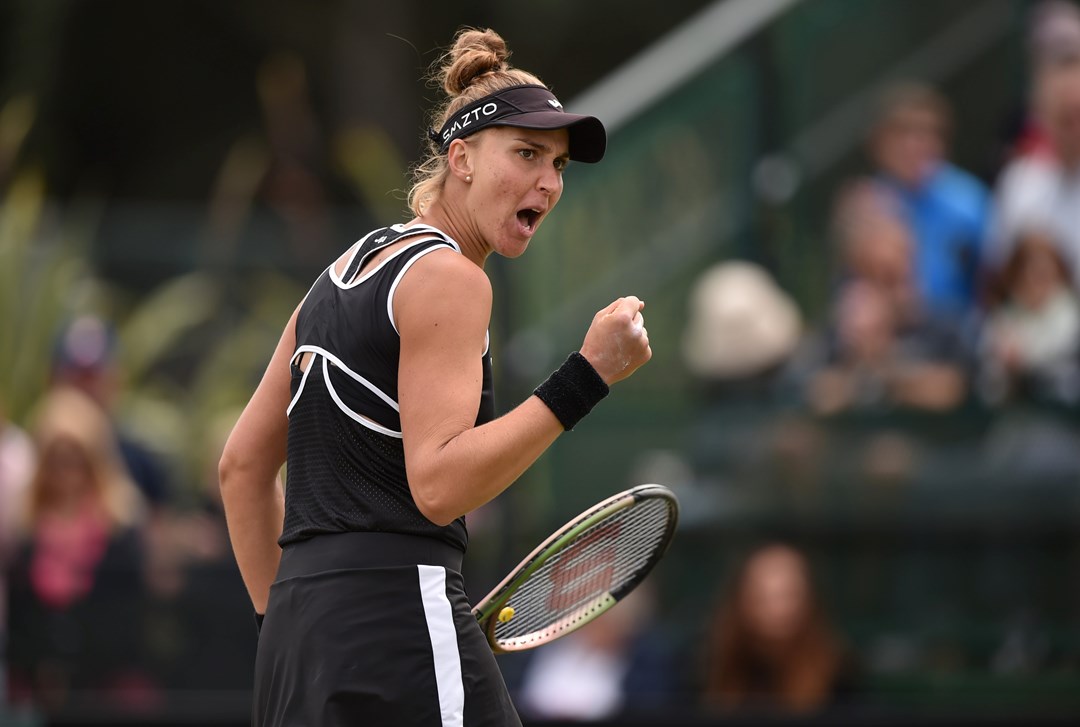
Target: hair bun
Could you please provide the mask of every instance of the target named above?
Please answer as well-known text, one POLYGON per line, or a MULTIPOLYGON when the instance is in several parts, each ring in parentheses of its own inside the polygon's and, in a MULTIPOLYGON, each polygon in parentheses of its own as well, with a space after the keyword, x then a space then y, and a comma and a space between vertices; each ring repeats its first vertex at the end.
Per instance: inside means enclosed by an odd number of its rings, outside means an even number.
POLYGON ((489 29, 480 30, 471 28, 461 30, 456 37, 453 46, 446 56, 440 79, 447 94, 452 97, 459 95, 472 84, 477 77, 493 71, 505 71, 509 69, 508 59, 511 55, 506 43, 498 33, 489 29))

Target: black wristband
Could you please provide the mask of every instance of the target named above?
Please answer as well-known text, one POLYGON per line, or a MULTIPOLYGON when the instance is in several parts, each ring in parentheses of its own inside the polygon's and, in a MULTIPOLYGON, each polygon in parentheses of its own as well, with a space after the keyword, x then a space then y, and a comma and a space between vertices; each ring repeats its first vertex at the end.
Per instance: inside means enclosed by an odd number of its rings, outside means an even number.
POLYGON ((535 389, 534 394, 549 407, 568 432, 601 400, 609 394, 609 387, 584 356, 575 351, 567 359, 548 379, 535 389))

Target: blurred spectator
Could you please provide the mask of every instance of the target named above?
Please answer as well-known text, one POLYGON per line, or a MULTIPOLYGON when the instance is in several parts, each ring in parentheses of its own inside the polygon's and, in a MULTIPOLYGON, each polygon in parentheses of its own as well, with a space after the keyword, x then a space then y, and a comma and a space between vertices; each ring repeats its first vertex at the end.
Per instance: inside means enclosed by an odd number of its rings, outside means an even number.
POLYGON ((7 572, 15 541, 16 516, 18 505, 24 496, 35 467, 36 453, 30 437, 20 428, 8 420, 4 402, 0 398, 0 711, 6 702, 5 646, 7 641, 7 572))
POLYGON ((951 122, 951 111, 945 99, 935 90, 927 86, 912 82, 893 86, 884 94, 870 133, 869 150, 878 183, 895 201, 902 217, 912 231, 914 283, 927 312, 934 317, 963 321, 975 307, 978 280, 989 211, 989 194, 983 184, 973 176, 949 163, 946 154, 951 122))
MULTIPOLYGON (((1050 234, 1057 242, 1072 273, 1075 287, 1080 275, 1080 226, 1077 222, 1080 208, 1080 39, 1069 40, 1070 34, 1065 35, 1033 68, 1032 114, 1044 141, 1007 164, 997 180, 995 214, 991 236, 992 265, 998 268, 1004 264, 1020 236, 1027 230, 1040 229, 1050 234)), ((1065 24, 1080 23, 1080 19, 1075 18, 1065 24)))
MULTIPOLYGON (((8 420, 4 402, 0 398, 0 565, 5 561, 4 555, 9 552, 14 539, 18 505, 21 501, 29 484, 35 467, 36 451, 30 436, 13 422, 8 420)), ((0 614, 2 614, 3 602, 0 598, 0 614)))
POLYGON ((676 687, 675 661, 657 636, 654 625, 654 593, 645 583, 608 612, 575 632, 529 654, 516 704, 524 719, 587 721, 607 719, 628 711, 641 712, 660 711, 669 706, 676 687))
POLYGON ((942 411, 958 406, 967 394, 967 372, 971 357, 964 329, 951 317, 933 313, 919 290, 915 268, 915 235, 895 197, 871 179, 856 179, 840 191, 831 221, 840 256, 839 273, 828 318, 820 331, 807 335, 786 374, 813 411, 827 415, 849 410, 882 410, 908 408, 942 411))
POLYGON ((800 551, 778 542, 756 549, 742 564, 715 614, 705 648, 703 698, 705 704, 712 708, 806 713, 836 704, 851 686, 850 664, 818 601, 807 560, 800 551))
POLYGON ((871 178, 856 178, 847 184, 838 194, 831 222, 832 234, 838 243, 840 264, 837 288, 841 289, 844 283, 851 280, 863 280, 874 284, 890 301, 898 320, 905 326, 916 325, 928 316, 914 277, 914 241, 912 232, 894 198, 871 178))
POLYGON ((229 411, 206 427, 205 459, 202 463, 203 478, 196 507, 182 511, 167 511, 158 526, 149 531, 148 606, 143 637, 152 670, 160 683, 169 690, 242 693, 251 691, 257 637, 252 608, 230 545, 220 493, 217 463, 237 413, 229 411))
POLYGON ((1042 0, 1033 6, 1029 28, 1029 50, 1033 68, 1071 62, 1080 54, 1080 8, 1072 0, 1042 0))
POLYGON ((1080 401, 1080 300, 1072 286, 1072 275, 1054 238, 1033 230, 1021 236, 1005 264, 993 294, 981 344, 980 391, 991 403, 999 403, 1013 395, 1027 395, 1038 401, 1070 405, 1080 401))
POLYGON ((966 396, 967 384, 963 362, 949 336, 927 327, 903 328, 897 311, 885 291, 867 280, 855 280, 845 285, 838 296, 832 322, 831 347, 820 366, 810 371, 805 382, 805 395, 812 409, 821 414, 834 414, 845 410, 907 408, 942 411, 957 407, 966 396))
POLYGON ((7 413, 3 400, 0 398, 0 553, 5 552, 4 544, 10 543, 15 521, 16 506, 29 483, 35 464, 36 454, 32 440, 21 428, 7 418, 7 413))
POLYGON ((731 260, 712 265, 698 276, 688 300, 688 320, 682 336, 683 361, 693 377, 687 381, 699 390, 699 416, 685 445, 686 458, 673 452, 642 451, 641 464, 662 464, 656 477, 642 471, 634 482, 663 482, 677 487, 687 522, 709 522, 733 495, 710 478, 736 482, 748 473, 788 473, 792 466, 800 475, 784 481, 815 482, 818 469, 814 448, 806 446, 817 434, 802 422, 778 415, 778 410, 789 409, 793 398, 786 376, 803 339, 803 317, 793 298, 783 290, 765 268, 749 261, 731 260), (694 470, 709 474, 700 479, 694 470))
POLYGON ((117 344, 115 332, 107 322, 94 315, 82 315, 70 322, 59 336, 54 353, 52 377, 54 384, 75 387, 91 397, 110 418, 114 436, 120 449, 126 469, 152 508, 160 507, 169 501, 171 493, 166 468, 157 455, 133 436, 113 415, 120 384, 120 372, 117 359, 117 344))
POLYGON ((714 266, 702 273, 695 284, 689 300, 689 321, 683 337, 683 355, 689 370, 702 379, 712 381, 748 378, 774 369, 785 361, 794 349, 801 333, 801 315, 795 303, 760 266, 744 261, 728 261, 714 266))
MULTIPOLYGON (((1028 30, 1028 48, 1030 73, 1033 81, 1044 73, 1052 72, 1056 67, 1071 64, 1080 54, 1080 7, 1069 0, 1043 0, 1033 5, 1028 30)), ((1009 151, 1013 156, 1039 155, 1052 151, 1052 145, 1038 115, 1031 113, 1032 109, 1026 107, 1019 134, 1012 141, 1009 151)))
POLYGON ((20 536, 10 578, 10 681, 13 701, 34 700, 47 711, 69 707, 83 690, 99 690, 126 705, 141 704, 150 692, 138 668, 139 644, 135 628, 141 583, 139 530, 146 512, 142 497, 123 468, 108 421, 98 405, 80 391, 61 386, 48 393, 39 408, 33 433, 40 458, 19 513, 20 536))

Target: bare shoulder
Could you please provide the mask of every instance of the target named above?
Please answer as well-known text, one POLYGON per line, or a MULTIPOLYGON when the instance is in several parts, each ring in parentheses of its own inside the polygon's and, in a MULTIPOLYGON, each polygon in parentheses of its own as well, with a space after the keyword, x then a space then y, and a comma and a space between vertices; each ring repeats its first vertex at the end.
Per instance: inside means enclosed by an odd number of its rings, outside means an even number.
MULTIPOLYGON (((399 285, 399 291, 405 304, 414 298, 425 300, 436 299, 446 306, 455 307, 463 303, 481 304, 490 309, 492 293, 490 280, 482 269, 453 249, 440 247, 425 255, 414 263, 399 285)), ((399 304, 395 299, 395 307, 399 304)))
POLYGON ((434 250, 416 261, 402 279, 395 294, 393 306, 400 333, 405 341, 413 333, 429 336, 433 327, 448 333, 451 329, 467 339, 475 338, 482 342, 489 323, 493 295, 490 281, 483 270, 454 250, 448 248, 434 250))

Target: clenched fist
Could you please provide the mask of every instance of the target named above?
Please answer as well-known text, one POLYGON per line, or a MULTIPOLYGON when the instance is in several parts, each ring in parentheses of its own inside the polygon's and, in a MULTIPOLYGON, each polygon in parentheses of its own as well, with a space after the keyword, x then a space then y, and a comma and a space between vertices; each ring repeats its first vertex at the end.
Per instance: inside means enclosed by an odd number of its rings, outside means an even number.
POLYGON ((580 351, 609 386, 626 378, 651 358, 652 353, 642 313, 645 303, 633 295, 618 299, 595 314, 580 351))

